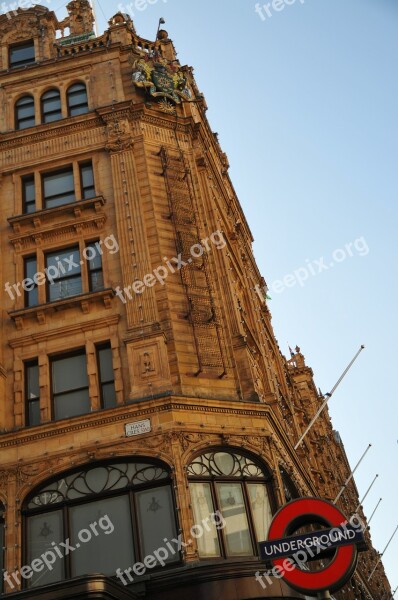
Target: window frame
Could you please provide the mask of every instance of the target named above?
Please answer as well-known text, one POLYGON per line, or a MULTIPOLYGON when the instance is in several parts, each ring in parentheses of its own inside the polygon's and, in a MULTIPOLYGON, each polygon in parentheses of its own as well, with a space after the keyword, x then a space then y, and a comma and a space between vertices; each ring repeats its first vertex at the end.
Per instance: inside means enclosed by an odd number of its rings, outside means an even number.
MULTIPOLYGON (((171 525, 175 530, 176 537, 181 530, 178 516, 175 486, 171 467, 162 461, 153 457, 135 456, 119 456, 103 461, 98 461, 76 467, 45 480, 40 484, 26 497, 21 511, 23 522, 23 538, 24 542, 22 554, 24 558, 24 564, 28 564, 28 521, 29 517, 56 511, 61 511, 62 517, 62 531, 63 539, 71 539, 72 528, 70 514, 70 508, 89 504, 100 500, 128 496, 131 531, 135 564, 143 561, 145 557, 143 541, 139 525, 139 510, 137 498, 138 492, 163 487, 169 488, 173 518, 171 525), (44 487, 58 481, 62 482, 63 478, 82 472, 87 472, 99 467, 105 467, 122 463, 129 463, 159 467, 168 473, 167 477, 137 484, 129 484, 123 488, 90 494, 77 499, 65 499, 58 503, 48 504, 35 508, 29 508, 28 504, 44 487)), ((153 567, 150 571, 157 572, 166 569, 181 566, 183 559, 183 552, 177 549, 175 553, 175 559, 163 567, 161 565, 153 567)), ((72 566, 71 553, 61 559, 64 566, 64 577, 61 581, 67 580, 72 577, 72 566)), ((29 580, 23 580, 23 589, 37 589, 41 586, 29 586, 29 580)))
MULTIPOLYGON (((30 290, 24 290, 24 308, 31 308, 39 306, 39 293, 38 284, 34 282, 33 288, 30 290), (29 302, 30 294, 36 290, 37 298, 37 302, 32 304, 29 302)), ((38 263, 37 254, 30 254, 23 257, 23 265, 24 281, 29 278, 27 274, 27 261, 31 260, 35 260, 35 275, 38 271, 38 263)))
POLYGON ((43 209, 49 210, 53 208, 57 208, 77 201, 76 196, 76 188, 75 183, 73 163, 71 163, 49 171, 40 172, 41 185, 42 201, 42 205, 43 209), (72 191, 74 196, 73 200, 69 200, 55 206, 47 206, 47 201, 50 200, 50 201, 61 197, 64 195, 69 194, 72 190, 58 194, 47 197, 45 194, 45 183, 46 177, 52 177, 71 172, 72 177, 73 187, 72 191))
POLYGON ((41 424, 40 405, 40 367, 39 363, 38 358, 34 358, 24 362, 24 388, 25 410, 25 422, 26 426, 38 426, 41 424), (33 400, 28 397, 28 392, 29 388, 28 381, 28 368, 37 366, 38 372, 38 380, 39 394, 38 398, 33 400), (32 401, 39 402, 39 423, 31 423, 30 416, 30 405, 32 401))
POLYGON ((285 500, 287 503, 293 500, 300 498, 300 494, 295 484, 292 480, 285 467, 280 464, 279 467, 280 476, 281 476, 283 492, 285 500))
POLYGON ((34 173, 21 176, 22 200, 22 214, 26 215, 29 214, 33 214, 37 212, 36 201, 36 194, 35 177, 34 173), (34 197, 33 202, 32 200, 26 201, 26 189, 25 185, 30 182, 33 183, 34 197), (27 210, 28 206, 32 205, 33 203, 34 210, 32 211, 27 210))
POLYGON ((57 302, 71 298, 74 298, 84 293, 84 280, 81 259, 80 242, 74 245, 55 249, 49 249, 44 252, 44 264, 45 268, 48 268, 47 258, 52 255, 64 254, 68 252, 72 253, 77 250, 79 255, 79 261, 80 271, 79 275, 73 274, 68 275, 69 272, 63 273, 54 280, 54 284, 58 282, 72 280, 80 278, 81 288, 81 292, 54 299, 50 299, 50 289, 52 284, 47 277, 45 282, 46 300, 47 303, 57 302))
POLYGON ((85 262, 86 260, 88 285, 89 292, 95 292, 105 290, 104 269, 103 256, 103 252, 100 245, 100 239, 95 240, 87 241, 84 242, 84 252, 88 247, 92 247, 96 248, 97 254, 100 258, 101 262, 101 267, 91 268, 90 264, 91 260, 84 256, 85 262), (97 287, 95 290, 93 285, 92 276, 96 274, 101 272, 102 276, 102 287, 97 287))
POLYGON ((66 99, 67 111, 68 117, 72 117, 81 115, 89 112, 89 107, 87 87, 86 83, 82 81, 76 81, 68 86, 66 90, 66 99), (79 92, 79 90, 72 90, 72 88, 77 88, 77 85, 81 87, 82 92, 84 88, 85 96, 85 101, 71 106, 70 103, 70 98, 75 92, 79 92), (74 113, 74 109, 86 108, 86 110, 79 112, 74 113))
POLYGON ((14 105, 14 127, 16 131, 22 131, 31 127, 36 126, 35 101, 35 97, 31 94, 26 94, 17 99, 14 105), (20 124, 28 120, 32 120, 32 116, 19 118, 18 113, 18 109, 19 111, 21 101, 25 100, 28 98, 31 100, 30 105, 33 106, 33 122, 25 127, 21 127, 20 124))
POLYGON ((94 169, 92 159, 79 163, 79 170, 80 188, 80 192, 81 200, 92 199, 97 196, 95 186, 95 182, 94 169), (83 173, 82 169, 87 167, 91 167, 91 171, 93 182, 93 186, 84 186, 83 177, 83 173), (90 189, 91 187, 93 190, 93 195, 85 197, 85 190, 90 189))
POLYGON ((216 531, 220 552, 219 556, 212 557, 199 555, 199 560, 207 561, 240 559, 241 560, 256 560, 259 556, 258 542, 262 540, 257 540, 255 524, 250 505, 250 499, 247 484, 255 483, 265 485, 270 506, 271 514, 274 515, 277 509, 277 505, 273 482, 274 481, 270 470, 264 462, 256 456, 242 449, 227 447, 229 448, 215 448, 203 449, 192 457, 187 468, 198 458, 203 455, 220 453, 237 454, 250 460, 258 466, 264 474, 264 478, 257 477, 243 476, 236 477, 229 475, 192 475, 188 473, 187 477, 189 486, 192 483, 205 483, 209 484, 213 506, 213 511, 223 513, 221 509, 216 486, 217 483, 240 483, 244 501, 244 505, 251 545, 253 551, 252 555, 246 555, 228 554, 224 531, 218 527, 216 531))
POLYGON ((114 369, 113 364, 113 354, 112 347, 110 341, 105 342, 101 343, 95 345, 96 351, 97 380, 100 400, 101 410, 110 410, 117 407, 117 401, 115 383, 114 369), (112 364, 111 364, 113 375, 113 380, 102 381, 101 368, 100 355, 100 351, 109 349, 111 353, 111 358, 112 364), (108 384, 113 383, 115 397, 115 401, 114 406, 110 407, 104 407, 104 401, 103 386, 108 384))
POLYGON ((91 414, 92 410, 92 405, 90 395, 90 384, 87 361, 87 352, 85 346, 77 348, 69 352, 65 352, 51 355, 49 355, 49 371, 50 393, 50 401, 51 421, 55 423, 67 419, 81 417, 88 414, 91 414), (77 356, 84 356, 87 376, 87 387, 73 388, 68 388, 68 390, 54 394, 53 363, 59 360, 76 357, 77 356), (56 418, 55 401, 55 397, 66 393, 77 392, 81 391, 87 389, 88 399, 88 412, 84 412, 68 417, 56 418))
POLYGON ((8 50, 8 66, 10 70, 15 68, 28 66, 36 63, 36 54, 34 40, 33 38, 26 40, 9 45, 8 50), (33 60, 23 61, 17 61, 17 64, 13 63, 11 59, 13 49, 23 48, 21 47, 32 48, 33 50, 33 60))
POLYGON ((60 90, 55 87, 48 89, 40 95, 40 104, 41 124, 48 124, 62 119, 62 104, 60 90), (46 101, 54 99, 57 98, 59 102, 59 109, 55 110, 45 111, 44 106, 46 101), (46 120, 46 116, 52 115, 55 114, 60 115, 54 119, 46 120), (50 93, 55 93, 54 98, 46 98, 44 97, 50 93))

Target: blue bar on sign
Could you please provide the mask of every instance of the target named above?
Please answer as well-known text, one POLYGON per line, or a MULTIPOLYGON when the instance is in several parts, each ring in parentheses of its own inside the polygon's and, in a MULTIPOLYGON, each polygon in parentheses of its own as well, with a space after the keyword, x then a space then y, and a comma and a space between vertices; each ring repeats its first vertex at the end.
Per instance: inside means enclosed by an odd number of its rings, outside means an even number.
POLYGON ((318 554, 329 549, 334 549, 344 545, 357 544, 364 542, 364 538, 362 530, 348 524, 323 530, 306 534, 302 534, 279 539, 261 542, 259 543, 261 559, 269 560, 291 556, 300 551, 305 551, 310 548, 318 554))

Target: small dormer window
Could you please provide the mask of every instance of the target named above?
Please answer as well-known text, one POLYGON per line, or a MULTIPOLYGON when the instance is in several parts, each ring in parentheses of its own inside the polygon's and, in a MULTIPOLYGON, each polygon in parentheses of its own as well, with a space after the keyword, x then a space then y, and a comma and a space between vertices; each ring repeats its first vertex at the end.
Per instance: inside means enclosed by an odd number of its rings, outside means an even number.
POLYGON ((34 63, 35 61, 35 55, 34 44, 33 40, 29 40, 22 43, 14 44, 10 46, 9 51, 9 64, 10 68, 14 68, 34 63))

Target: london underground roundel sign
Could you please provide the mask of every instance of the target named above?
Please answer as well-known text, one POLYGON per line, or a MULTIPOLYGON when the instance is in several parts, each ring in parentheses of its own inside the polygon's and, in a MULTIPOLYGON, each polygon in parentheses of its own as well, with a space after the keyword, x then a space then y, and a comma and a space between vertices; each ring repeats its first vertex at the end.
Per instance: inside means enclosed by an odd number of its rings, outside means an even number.
POLYGON ((277 512, 270 526, 267 542, 260 542, 261 557, 273 565, 280 577, 294 589, 304 594, 312 595, 324 591, 336 592, 343 587, 355 571, 358 550, 364 550, 364 539, 361 524, 348 522, 343 513, 330 502, 314 498, 301 498, 287 504, 277 512), (303 570, 303 563, 312 560, 319 560, 333 551, 334 555, 327 566, 316 571, 303 570), (295 535, 290 535, 302 526, 320 524, 327 528, 310 533, 295 535))

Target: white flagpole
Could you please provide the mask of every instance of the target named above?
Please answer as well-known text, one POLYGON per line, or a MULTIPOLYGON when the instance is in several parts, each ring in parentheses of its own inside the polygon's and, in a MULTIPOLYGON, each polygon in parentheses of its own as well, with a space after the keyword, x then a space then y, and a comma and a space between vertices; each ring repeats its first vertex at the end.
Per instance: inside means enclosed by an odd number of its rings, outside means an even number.
POLYGON ((374 479, 368 489, 364 496, 356 508, 355 512, 357 512, 360 506, 364 504, 363 503, 367 496, 374 484, 376 480, 379 476, 377 473, 374 479))
POLYGON ((334 504, 336 504, 352 478, 353 478, 354 474, 372 445, 370 444, 369 444, 366 450, 357 464, 353 471, 352 471, 336 497, 333 503, 334 504))
POLYGON ((380 555, 378 560, 374 568, 369 576, 368 580, 369 582, 374 573, 377 567, 381 561, 383 556, 385 553, 395 535, 398 530, 398 524, 395 530, 383 551, 380 555))
POLYGON ((359 350, 353 359, 343 373, 331 391, 325 395, 325 400, 319 409, 307 428, 293 449, 297 450, 297 449, 320 415, 332 396, 335 391, 358 357, 365 347, 366 346, 362 345, 359 350))

